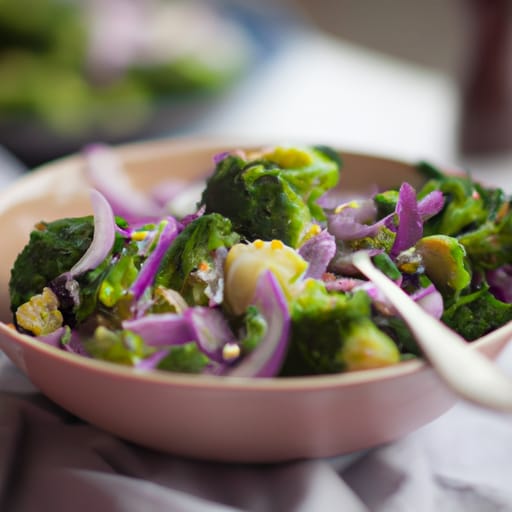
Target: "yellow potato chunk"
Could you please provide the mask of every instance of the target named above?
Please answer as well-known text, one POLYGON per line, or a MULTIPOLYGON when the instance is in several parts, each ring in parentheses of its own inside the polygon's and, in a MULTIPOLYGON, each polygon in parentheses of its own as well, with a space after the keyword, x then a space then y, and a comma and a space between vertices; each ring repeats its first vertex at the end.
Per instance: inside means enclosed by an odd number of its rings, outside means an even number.
POLYGON ((279 240, 265 241, 257 240, 250 244, 236 244, 230 250, 226 258, 224 270, 225 275, 224 292, 224 299, 227 304, 234 314, 242 314, 252 302, 258 279, 264 271, 270 270, 279 282, 285 294, 289 297, 293 295, 293 290, 298 280, 304 273, 308 264, 295 250, 285 245, 279 240))
POLYGON ((63 317, 58 308, 59 304, 58 298, 50 288, 45 287, 41 294, 34 295, 29 301, 19 306, 16 312, 16 320, 18 325, 27 331, 31 332, 36 336, 49 334, 63 325, 63 317))

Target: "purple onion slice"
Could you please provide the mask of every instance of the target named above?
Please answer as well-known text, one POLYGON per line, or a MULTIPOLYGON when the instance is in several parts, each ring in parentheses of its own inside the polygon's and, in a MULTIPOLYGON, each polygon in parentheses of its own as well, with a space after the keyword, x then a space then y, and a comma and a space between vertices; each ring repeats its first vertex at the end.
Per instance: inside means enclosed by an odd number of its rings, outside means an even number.
POLYGON ((66 327, 63 326, 48 334, 37 336, 37 339, 42 342, 57 348, 62 348, 61 342, 64 335, 66 331, 66 327))
POLYGON ((267 322, 267 331, 263 339, 255 350, 246 356, 236 365, 229 369, 225 375, 239 377, 274 377, 279 373, 287 351, 290 326, 290 315, 285 297, 276 279, 271 271, 266 271, 259 279, 255 293, 254 302, 267 322))
POLYGON ((212 360, 222 364, 226 362, 223 356, 223 349, 226 344, 238 344, 223 314, 220 310, 206 307, 194 307, 188 309, 184 312, 184 316, 190 323, 195 334, 194 338, 200 350, 212 360))
POLYGON ((355 240, 366 237, 371 237, 375 236, 380 228, 380 223, 368 225, 359 223, 351 217, 345 216, 332 215, 328 217, 328 231, 334 235, 336 239, 346 241, 355 240))
POLYGON ((445 200, 443 193, 439 190, 434 190, 428 194, 418 202, 418 212, 422 220, 425 221, 432 217, 441 211, 444 205, 445 200))
POLYGON ((308 267, 305 276, 307 278, 321 279, 326 270, 329 263, 336 253, 336 244, 334 236, 325 230, 306 241, 300 248, 298 252, 303 259, 308 262, 308 267))
POLYGON ((423 223, 419 211, 415 189, 409 184, 405 182, 400 188, 398 202, 396 208, 396 214, 398 218, 398 225, 396 229, 396 237, 391 252, 391 256, 396 256, 401 252, 413 246, 421 237, 423 233, 423 223))
POLYGON ((223 160, 230 155, 230 152, 228 151, 223 151, 218 153, 213 156, 213 162, 216 166, 217 165, 223 160))
POLYGON ((153 283, 161 262, 167 250, 176 237, 179 231, 177 222, 173 218, 169 217, 166 224, 163 228, 158 240, 156 246, 147 258, 139 272, 137 277, 131 286, 130 291, 133 295, 135 300, 139 299, 147 288, 153 283))
POLYGON ((169 352, 167 348, 163 350, 160 350, 145 358, 140 360, 135 365, 136 369, 144 371, 155 370, 160 362, 167 356, 169 352))
POLYGON ((115 239, 116 226, 115 219, 111 206, 103 195, 94 188, 91 192, 91 198, 94 214, 94 229, 93 238, 91 243, 87 250, 76 264, 70 269, 69 274, 74 277, 95 268, 107 257, 113 246, 115 239))
POLYGON ((444 311, 444 302, 441 294, 432 283, 430 285, 415 292, 410 297, 417 302, 422 308, 432 316, 438 319, 440 319, 444 311))
POLYGON ((163 216, 163 210, 156 200, 152 199, 133 186, 123 170, 122 162, 116 153, 105 144, 93 144, 86 147, 83 152, 85 159, 85 168, 86 176, 94 188, 98 189, 107 199, 116 215, 123 217, 130 223, 150 221, 163 216))
POLYGON ((179 345, 195 340, 195 330, 189 318, 179 314, 169 313, 163 314, 150 314, 140 318, 127 320, 123 321, 122 325, 123 329, 129 330, 141 336, 147 345, 152 346, 164 346, 179 345))
POLYGON ((72 330, 70 333, 70 338, 66 341, 62 341, 61 345, 64 350, 68 352, 76 354, 87 357, 90 357, 90 355, 85 348, 81 338, 80 334, 72 330))
POLYGON ((382 221, 375 223, 376 213, 376 207, 372 200, 359 200, 361 201, 350 202, 337 207, 332 214, 329 214, 327 219, 328 231, 337 239, 346 241, 375 236, 382 225, 382 221))
POLYGON ((508 303, 512 303, 512 265, 507 264, 494 270, 487 271, 486 275, 490 288, 491 293, 500 301, 508 303))

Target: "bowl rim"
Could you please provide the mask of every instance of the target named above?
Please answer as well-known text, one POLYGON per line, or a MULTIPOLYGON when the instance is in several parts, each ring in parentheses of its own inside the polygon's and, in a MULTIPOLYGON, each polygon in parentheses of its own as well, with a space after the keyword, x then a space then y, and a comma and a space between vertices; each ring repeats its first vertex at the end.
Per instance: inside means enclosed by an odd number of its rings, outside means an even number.
MULTIPOLYGON (((107 374, 125 379, 136 379, 147 384, 161 384, 189 388, 204 388, 228 391, 311 391, 329 388, 348 387, 407 376, 412 374, 433 370, 426 360, 419 358, 402 361, 390 366, 333 374, 301 376, 258 378, 191 374, 158 370, 142 370, 112 362, 95 359, 74 354, 42 342, 34 337, 17 332, 12 325, 0 321, 0 336, 8 338, 10 342, 43 356, 48 356, 83 370, 107 374)), ((276 145, 275 141, 264 141, 250 137, 232 137, 228 140, 224 137, 200 136, 177 136, 174 137, 135 141, 111 146, 127 163, 140 163, 150 159, 156 159, 161 155, 167 155, 177 149, 184 152, 199 149, 203 151, 216 151, 222 148, 232 148, 243 147, 248 149, 276 145)), ((6 198, 16 199, 14 192, 23 190, 27 183, 36 182, 49 173, 60 172, 61 168, 81 165, 83 158, 78 152, 67 156, 61 157, 36 167, 2 190, 0 194, 0 202, 6 198)), ((413 165, 410 161, 390 156, 346 149, 334 148, 343 155, 368 158, 410 167, 413 165)), ((505 325, 470 343, 471 350, 484 350, 495 343, 509 324, 505 325)), ((452 168, 448 172, 457 173, 461 171, 452 168)))
MULTIPOLYGON (((434 371, 427 361, 421 358, 406 360, 390 366, 333 374, 285 377, 240 377, 191 374, 158 370, 141 370, 117 363, 95 359, 71 353, 45 343, 33 337, 17 332, 13 326, 0 322, 0 336, 6 337, 17 345, 44 356, 61 361, 65 364, 87 371, 96 372, 130 380, 135 379, 148 384, 163 384, 187 388, 205 388, 227 391, 245 390, 250 391, 312 391, 353 386, 403 377, 424 371, 434 371)), ((470 343, 471 350, 481 350, 497 341, 500 337, 501 331, 510 330, 509 323, 470 343)))

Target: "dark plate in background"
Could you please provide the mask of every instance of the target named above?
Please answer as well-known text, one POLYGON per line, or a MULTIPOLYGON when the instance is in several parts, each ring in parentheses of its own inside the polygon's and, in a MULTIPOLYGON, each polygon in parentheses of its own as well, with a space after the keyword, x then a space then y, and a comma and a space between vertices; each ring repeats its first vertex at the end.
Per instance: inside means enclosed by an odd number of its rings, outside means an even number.
MULTIPOLYGON (((264 72, 265 64, 277 54, 289 34, 300 25, 297 14, 285 4, 264 1, 249 5, 245 2, 234 0, 220 0, 215 3, 215 8, 223 15, 236 22, 248 35, 252 43, 254 50, 245 72, 228 86, 213 92, 160 96, 152 106, 149 115, 142 121, 131 126, 129 122, 121 128, 114 131, 99 124, 93 129, 76 133, 59 133, 37 118, 20 118, 8 117, 0 112, 0 144, 29 168, 77 151, 89 143, 99 141, 115 144, 162 136, 190 134, 204 116, 227 100, 232 92, 243 83, 258 73, 264 72)), ((123 106, 123 117, 129 119, 131 110, 136 111, 138 105, 127 104, 123 106)), ((120 111, 113 111, 107 115, 117 116, 120 111)))

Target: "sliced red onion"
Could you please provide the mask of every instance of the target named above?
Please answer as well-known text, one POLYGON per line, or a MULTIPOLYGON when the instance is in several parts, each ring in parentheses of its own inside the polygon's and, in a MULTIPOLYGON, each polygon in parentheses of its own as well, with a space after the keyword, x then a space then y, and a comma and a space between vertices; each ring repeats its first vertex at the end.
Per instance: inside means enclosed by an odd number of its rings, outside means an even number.
POLYGON ((486 274, 491 293, 499 300, 508 303, 512 303, 512 265, 507 264, 497 269, 488 271, 486 274))
POLYGON ((279 373, 287 351, 290 325, 290 315, 285 297, 276 279, 271 271, 267 271, 259 278, 255 293, 254 302, 267 322, 267 332, 257 348, 224 374, 239 377, 273 377, 279 373))
POLYGON ((85 159, 85 170, 86 176, 94 188, 98 189, 106 198, 111 205, 114 213, 126 219, 129 223, 150 221, 161 217, 164 213, 158 202, 141 192, 132 185, 123 169, 122 163, 116 153, 107 146, 102 144, 94 144, 86 147, 83 151, 85 159))
POLYGON ((444 302, 441 293, 437 290, 433 284, 430 285, 415 292, 411 296, 426 312, 438 319, 440 319, 444 311, 444 302))
POLYGON ((205 213, 206 207, 203 205, 200 209, 193 213, 187 215, 180 220, 181 225, 182 224, 183 228, 195 220, 200 217, 205 213))
POLYGON ((136 369, 145 371, 152 370, 156 369, 161 360, 165 358, 169 352, 168 348, 163 350, 159 350, 150 356, 139 361, 135 365, 136 369))
POLYGON ((166 224, 162 230, 155 248, 147 258, 141 268, 134 283, 130 286, 130 291, 133 295, 135 300, 139 299, 147 288, 153 283, 161 262, 167 250, 176 237, 179 231, 177 222, 171 217, 169 217, 166 224))
POLYGON ((351 201, 347 202, 347 207, 342 209, 342 212, 347 212, 353 218, 358 222, 362 223, 367 224, 375 222, 377 214, 377 209, 375 203, 372 199, 360 199, 351 201))
POLYGON ((396 314, 396 310, 388 300, 386 296, 381 291, 373 282, 369 281, 365 281, 352 289, 352 291, 356 291, 363 290, 366 292, 373 302, 385 305, 387 310, 393 311, 393 314, 396 314))
POLYGON ((415 189, 409 184, 405 182, 400 188, 398 202, 396 208, 396 214, 398 218, 398 225, 396 229, 397 234, 392 248, 390 252, 391 256, 396 256, 401 252, 413 246, 421 237, 423 233, 423 223, 419 212, 415 189))
POLYGON ((217 153, 213 157, 213 163, 216 165, 220 163, 223 160, 230 154, 229 151, 225 151, 217 153))
MULTIPOLYGON (((442 296, 433 284, 423 288, 421 288, 409 296, 416 302, 428 313, 438 319, 440 319, 444 311, 444 304, 442 296)), ((397 311, 384 294, 370 281, 366 281, 361 284, 354 287, 351 291, 360 290, 364 290, 369 296, 374 303, 379 305, 377 309, 384 311, 389 315, 397 315, 397 311)))
POLYGON ((220 310, 206 307, 194 307, 187 309, 184 313, 184 317, 190 322, 195 334, 194 339, 201 351, 207 355, 212 360, 219 363, 226 363, 223 354, 223 348, 228 343, 232 343, 236 344, 237 342, 223 314, 220 310))
POLYGON ((42 342, 68 352, 87 357, 90 357, 83 344, 80 335, 75 331, 70 331, 68 326, 62 326, 51 333, 46 335, 37 336, 37 339, 42 342), (69 340, 65 342, 63 340, 67 333, 71 334, 69 340))
POLYGON ((141 336, 148 345, 153 346, 163 346, 180 345, 194 340, 196 334, 193 326, 189 318, 182 315, 171 313, 166 313, 162 314, 150 314, 140 318, 127 320, 122 322, 123 329, 129 330, 141 336))
POLYGON ((308 262, 308 267, 304 277, 307 278, 321 279, 326 270, 329 263, 336 253, 336 244, 334 236, 324 229, 317 235, 309 239, 300 247, 298 252, 303 259, 308 262))
MULTIPOLYGON (((180 345, 194 340, 201 351, 216 363, 226 364, 223 354, 223 347, 229 343, 237 343, 225 317, 220 310, 206 307, 193 307, 188 309, 182 314, 151 314, 138 319, 126 320, 122 323, 123 328, 131 331, 141 336, 149 346, 165 346, 180 345)), ((151 366, 151 360, 146 363, 151 366)))
POLYGON ((340 205, 348 203, 355 200, 356 201, 361 202, 369 200, 378 192, 377 187, 373 187, 369 188, 367 193, 357 194, 348 191, 342 188, 336 187, 325 192, 316 202, 319 206, 326 210, 334 210, 340 205))
POLYGON ((434 190, 428 194, 418 202, 418 212, 422 220, 425 221, 432 217, 441 211, 444 205, 445 199, 443 193, 439 190, 434 190))
POLYGON ((336 208, 333 213, 327 216, 327 224, 328 230, 336 239, 349 241, 367 237, 375 236, 384 223, 381 221, 375 223, 376 215, 376 206, 372 200, 367 199, 354 202, 354 205, 350 202, 336 208))
POLYGON ((327 223, 328 231, 338 240, 348 241, 355 240, 366 237, 371 237, 376 235, 381 226, 381 223, 379 223, 368 225, 357 222, 355 219, 345 215, 329 215, 327 223))
POLYGON ((115 239, 116 226, 115 219, 111 206, 103 195, 94 188, 91 192, 91 198, 94 215, 94 232, 92 241, 86 252, 82 256, 78 262, 70 269, 69 274, 74 277, 95 268, 107 257, 113 246, 115 239))
POLYGON ((85 348, 80 335, 75 331, 71 331, 71 336, 68 342, 60 344, 65 351, 79 355, 87 357, 91 357, 85 348))
POLYGON ((61 341, 66 331, 66 327, 62 326, 51 333, 44 335, 37 336, 37 339, 42 342, 57 348, 62 348, 61 341))

